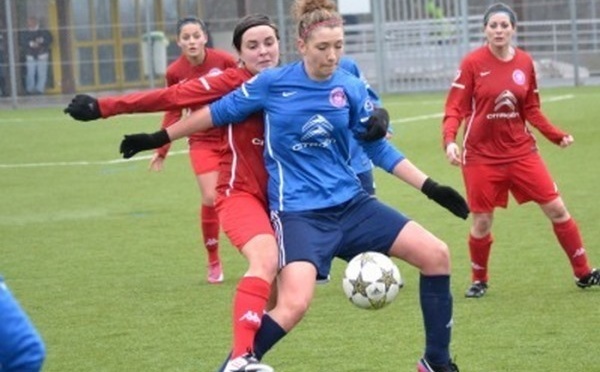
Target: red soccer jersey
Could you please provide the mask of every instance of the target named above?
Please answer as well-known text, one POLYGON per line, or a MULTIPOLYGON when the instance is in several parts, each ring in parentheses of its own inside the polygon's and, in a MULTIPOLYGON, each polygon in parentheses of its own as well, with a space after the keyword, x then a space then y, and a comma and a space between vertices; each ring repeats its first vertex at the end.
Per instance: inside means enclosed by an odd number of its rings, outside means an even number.
MULTIPOLYGON (((227 196, 237 191, 245 192, 255 196, 263 202, 266 208, 267 202, 266 190, 267 184, 267 175, 263 159, 264 138, 262 114, 254 114, 246 119, 243 123, 218 128, 223 146, 220 160, 217 192, 223 196, 227 196)), ((152 112, 181 109, 182 108, 203 106, 216 100, 235 89, 252 76, 250 72, 244 68, 230 68, 220 74, 208 76, 190 80, 162 89, 156 89, 144 92, 138 92, 116 97, 105 97, 98 100, 101 113, 103 117, 107 117, 127 113, 152 112)))
POLYGON ((552 125, 541 111, 533 61, 529 54, 517 48, 511 61, 503 61, 495 57, 486 45, 468 54, 463 60, 451 87, 445 106, 445 115, 443 121, 443 135, 444 145, 455 141, 461 122, 466 121, 463 136, 463 162, 497 164, 512 161, 524 157, 537 150, 535 139, 526 123, 533 125, 549 140, 558 144, 567 134, 552 125))

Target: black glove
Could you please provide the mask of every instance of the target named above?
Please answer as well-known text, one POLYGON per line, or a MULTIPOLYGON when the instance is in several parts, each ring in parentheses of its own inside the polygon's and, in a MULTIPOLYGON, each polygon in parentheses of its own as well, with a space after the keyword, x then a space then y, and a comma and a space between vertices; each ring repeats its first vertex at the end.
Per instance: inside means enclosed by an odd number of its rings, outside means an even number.
POLYGON ((467 218, 470 211, 464 198, 455 190, 452 187, 441 185, 429 178, 427 178, 420 190, 431 199, 447 209, 455 215, 463 219, 467 218))
POLYGON ((64 109, 64 113, 68 114, 76 120, 83 121, 89 121, 98 119, 102 117, 99 107, 97 99, 91 96, 87 95, 76 95, 71 101, 68 106, 64 109))
POLYGON ((141 151, 158 148, 170 142, 170 139, 166 130, 161 130, 150 134, 146 133, 141 133, 129 135, 125 135, 120 145, 120 153, 123 154, 123 158, 127 159, 132 157, 137 153, 141 151))
POLYGON ((389 114, 387 110, 381 107, 376 107, 373 111, 367 123, 367 128, 366 132, 361 135, 361 139, 367 141, 373 141, 378 140, 385 137, 388 131, 389 127, 389 114))

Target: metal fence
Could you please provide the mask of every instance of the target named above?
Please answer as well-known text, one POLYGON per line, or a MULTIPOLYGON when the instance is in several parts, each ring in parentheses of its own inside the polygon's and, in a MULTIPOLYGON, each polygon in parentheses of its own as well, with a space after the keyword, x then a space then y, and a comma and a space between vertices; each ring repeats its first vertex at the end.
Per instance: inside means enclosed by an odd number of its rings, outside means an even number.
MULTIPOLYGON (((230 44, 233 27, 242 14, 259 12, 269 14, 278 24, 282 38, 282 61, 287 62, 298 58, 295 49, 295 25, 288 12, 294 0, 0 0, 0 91, 11 94, 14 103, 23 94, 25 60, 18 44, 18 34, 24 30, 27 18, 32 15, 40 17, 54 37, 45 95, 56 95, 95 91, 120 91, 162 86, 163 67, 178 56, 179 50, 174 40, 175 25, 178 18, 192 14, 198 15, 207 21, 214 46, 233 52, 230 44)), ((463 55, 483 42, 482 13, 493 1, 442 0, 337 0, 341 10, 359 4, 361 12, 345 12, 346 53, 355 58, 372 85, 381 92, 405 92, 443 90, 447 88, 463 55)), ((600 83, 600 17, 600 0, 516 0, 504 1, 519 13, 517 44, 532 54, 536 63, 541 84, 579 85, 600 83)))

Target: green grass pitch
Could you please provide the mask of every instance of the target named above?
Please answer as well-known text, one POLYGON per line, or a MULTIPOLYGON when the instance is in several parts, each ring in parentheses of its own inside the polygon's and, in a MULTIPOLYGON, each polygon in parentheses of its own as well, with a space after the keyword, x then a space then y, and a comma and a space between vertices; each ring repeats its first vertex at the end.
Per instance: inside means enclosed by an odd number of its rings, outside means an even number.
MULTIPOLYGON (((119 117, 91 123, 74 122, 58 108, 47 109, 0 110, 0 149, 0 271, 43 335, 49 352, 44 371, 215 371, 228 352, 230 341, 230 304, 235 285, 247 266, 223 234, 220 241, 226 277, 224 285, 208 285, 205 280, 205 256, 198 226, 199 193, 185 153, 185 141, 176 144, 163 172, 154 174, 147 170, 148 159, 139 156, 129 161, 119 160, 118 145, 123 134, 154 130, 162 119, 158 114, 119 117)), ((453 264, 454 324, 452 352, 462 370, 470 372, 598 370, 600 364, 598 320, 600 288, 581 290, 575 287, 567 260, 555 239, 548 221, 534 204, 518 206, 512 199, 508 209, 496 212, 490 288, 485 298, 477 300, 463 298, 470 276, 466 240, 470 223, 459 220, 415 190, 380 171, 376 172, 378 197, 412 217, 450 244, 453 264)), ((354 308, 344 297, 341 287, 342 261, 333 266, 331 283, 318 287, 312 307, 303 322, 264 359, 278 371, 301 372, 414 371, 424 343, 418 296, 418 272, 398 260, 406 285, 392 305, 375 313, 354 308)), ((574 146, 563 150, 537 135, 541 151, 573 216, 578 220, 592 264, 600 265, 599 200, 598 196, 600 149, 600 87, 542 89, 543 110, 554 123, 575 136, 574 146)), ((440 125, 444 94, 384 96, 384 103, 395 120, 393 141, 416 164, 435 179, 464 191, 459 169, 448 165, 441 148, 440 125)))

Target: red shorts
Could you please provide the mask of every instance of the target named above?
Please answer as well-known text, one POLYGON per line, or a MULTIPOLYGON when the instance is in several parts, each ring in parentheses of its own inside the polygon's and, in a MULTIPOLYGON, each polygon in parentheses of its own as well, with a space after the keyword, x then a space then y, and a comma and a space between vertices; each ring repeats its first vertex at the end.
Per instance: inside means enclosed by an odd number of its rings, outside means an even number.
POLYGON ((539 204, 546 204, 559 196, 558 189, 541 157, 537 153, 522 159, 504 164, 468 164, 462 167, 463 177, 466 187, 467 198, 470 210, 475 213, 491 213, 495 207, 506 208, 508 203, 508 192, 510 192, 518 203, 522 204, 529 201, 533 201, 539 204))
POLYGON ((198 175, 214 171, 218 171, 221 152, 220 153, 221 144, 216 142, 203 142, 200 146, 190 145, 189 154, 190 161, 195 174, 198 175))
POLYGON ((250 240, 254 237, 261 234, 268 234, 274 236, 274 232, 270 220, 267 207, 257 198, 250 194, 239 192, 226 196, 220 194, 217 196, 216 207, 220 223, 224 231, 234 246, 240 249, 250 240))

